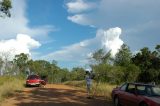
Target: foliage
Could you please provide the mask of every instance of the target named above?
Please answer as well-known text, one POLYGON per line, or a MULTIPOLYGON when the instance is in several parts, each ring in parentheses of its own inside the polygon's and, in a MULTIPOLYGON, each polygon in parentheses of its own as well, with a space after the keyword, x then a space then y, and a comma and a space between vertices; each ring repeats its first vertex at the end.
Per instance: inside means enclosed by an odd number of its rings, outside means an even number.
POLYGON ((120 49, 118 53, 116 54, 115 59, 114 61, 115 65, 122 66, 126 66, 131 63, 131 57, 132 55, 130 50, 128 46, 124 44, 123 44, 120 49))
POLYGON ((0 8, 1 18, 2 16, 6 15, 6 16, 10 17, 11 15, 10 10, 12 7, 11 0, 4 0, 0 1, 0 8), (4 15, 3 15, 3 14, 4 14, 4 15))
POLYGON ((78 80, 76 81, 84 80, 85 72, 85 70, 84 69, 79 67, 76 67, 72 69, 70 73, 70 80, 78 80))
POLYGON ((132 54, 128 46, 124 44, 123 44, 116 55, 114 59, 114 61, 110 56, 108 51, 108 53, 104 52, 105 51, 101 49, 96 51, 97 52, 93 53, 92 60, 96 61, 91 63, 93 64, 89 65, 91 66, 94 73, 96 73, 96 81, 98 78, 98 81, 103 82, 114 83, 119 84, 123 82, 143 82, 147 83, 152 82, 160 83, 160 45, 158 45, 156 46, 154 51, 150 51, 147 47, 142 48, 137 54, 133 55, 132 54), (105 62, 103 61, 106 55, 107 55, 106 61, 105 62))
MULTIPOLYGON (((160 45, 156 46, 154 51, 149 50, 149 48, 145 47, 140 50, 140 51, 133 55, 132 54, 128 46, 124 44, 125 45, 122 45, 115 57, 111 57, 111 55, 110 51, 107 53, 104 49, 100 49, 92 53, 92 57, 89 59, 93 61, 90 65, 90 66, 95 76, 94 81, 102 83, 105 83, 120 84, 124 82, 143 82, 148 83, 153 81, 159 84, 160 82, 160 45)), ((16 75, 20 74, 19 71, 23 73, 24 75, 27 70, 28 69, 29 69, 29 73, 27 74, 37 74, 41 76, 46 76, 48 79, 48 83, 61 83, 67 81, 79 81, 84 80, 85 73, 85 69, 81 67, 75 67, 70 70, 66 68, 61 68, 57 65, 57 61, 53 60, 51 62, 44 60, 29 60, 29 56, 26 54, 22 53, 20 54, 15 56, 15 57, 12 62, 7 59, 8 58, 4 58, 6 59, 0 58, 0 68, 4 70, 3 75, 16 75)), ((3 55, 7 57, 9 55, 3 55)))
POLYGON ((108 76, 110 71, 112 68, 110 65, 106 64, 97 64, 99 65, 94 65, 92 66, 92 70, 93 70, 96 76, 95 77, 96 82, 97 81, 108 82, 109 80, 109 76, 108 76))
POLYGON ((110 51, 106 53, 105 54, 105 50, 104 49, 100 49, 96 51, 92 54, 91 60, 95 61, 93 63, 97 64, 106 63, 107 63, 107 64, 111 62, 112 58, 111 57, 111 53, 110 52, 112 51, 110 51))
POLYGON ((158 77, 160 74, 160 57, 159 53, 160 55, 159 49, 160 51, 160 45, 158 45, 155 47, 155 51, 150 51, 149 48, 145 47, 140 50, 140 52, 138 52, 135 56, 134 55, 132 59, 133 63, 141 69, 141 73, 139 75, 137 80, 143 82, 153 82, 153 81, 157 83, 159 83, 160 77, 158 77))
POLYGON ((28 67, 29 55, 27 54, 22 53, 18 55, 15 55, 15 57, 13 61, 19 68, 20 72, 24 73, 26 69, 27 65, 28 67))

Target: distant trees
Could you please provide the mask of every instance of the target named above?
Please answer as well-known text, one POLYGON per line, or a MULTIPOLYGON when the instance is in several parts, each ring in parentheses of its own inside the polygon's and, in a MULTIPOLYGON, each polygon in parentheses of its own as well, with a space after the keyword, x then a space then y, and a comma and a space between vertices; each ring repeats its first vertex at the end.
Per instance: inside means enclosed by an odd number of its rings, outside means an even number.
POLYGON ((70 76, 70 80, 79 80, 77 81, 81 80, 84 80, 85 72, 86 71, 82 68, 78 67, 74 67, 69 74, 70 76))
MULTIPOLYGON (((153 51, 149 50, 149 48, 145 47, 140 50, 140 51, 133 55, 130 50, 128 46, 124 44, 120 48, 118 53, 117 53, 113 59, 110 52, 111 51, 107 52, 103 49, 100 49, 92 53, 92 57, 89 59, 91 62, 90 66, 95 75, 95 80, 98 81, 110 83, 119 84, 125 82, 146 82, 144 83, 153 82, 160 83, 160 45, 157 45, 153 51)), ((27 69, 29 69, 29 73, 27 74, 37 74, 41 76, 47 76, 49 84, 50 83, 61 83, 67 81, 80 80, 84 80, 85 73, 85 69, 81 67, 75 67, 70 70, 66 68, 62 68, 57 65, 57 61, 54 60, 50 62, 45 60, 34 60, 30 59, 29 55, 23 53, 16 55, 12 61, 9 58, 9 54, 11 53, 7 52, 9 53, 2 53, 2 57, 0 57, 0 63, 1 75, 8 75, 21 74, 26 75, 27 69)))

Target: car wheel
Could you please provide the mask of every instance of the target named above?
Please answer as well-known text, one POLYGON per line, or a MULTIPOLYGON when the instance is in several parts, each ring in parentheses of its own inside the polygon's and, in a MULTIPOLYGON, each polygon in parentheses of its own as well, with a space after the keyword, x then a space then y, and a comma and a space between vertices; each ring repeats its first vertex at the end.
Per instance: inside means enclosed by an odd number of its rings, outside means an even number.
POLYGON ((149 106, 145 103, 141 103, 140 106, 149 106))
POLYGON ((114 101, 114 105, 116 106, 120 106, 119 99, 118 97, 115 97, 114 101))

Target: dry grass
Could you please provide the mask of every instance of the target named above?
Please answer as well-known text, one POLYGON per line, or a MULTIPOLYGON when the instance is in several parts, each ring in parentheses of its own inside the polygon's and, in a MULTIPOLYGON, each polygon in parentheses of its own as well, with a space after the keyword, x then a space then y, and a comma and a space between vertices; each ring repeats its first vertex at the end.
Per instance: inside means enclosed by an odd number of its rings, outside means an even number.
POLYGON ((92 86, 92 94, 95 95, 99 96, 103 96, 108 99, 111 99, 111 93, 113 89, 114 87, 115 89, 116 85, 112 85, 107 83, 98 83, 98 85, 95 81, 92 86))
POLYGON ((86 86, 85 81, 68 81, 63 83, 66 85, 75 86, 76 87, 80 87, 84 88, 86 86))
MULTIPOLYGON (((92 85, 92 92, 91 90, 92 94, 91 92, 92 95, 101 96, 105 97, 107 99, 111 99, 111 93, 114 87, 115 89, 116 85, 112 85, 107 83, 98 83, 94 81, 92 85)), ((73 86, 78 87, 85 89, 86 88, 86 84, 85 81, 68 81, 64 83, 64 84, 73 86)))
POLYGON ((6 98, 12 95, 15 91, 19 91, 23 89, 24 85, 23 87, 24 81, 24 80, 20 78, 5 76, 1 77, 3 76, 0 76, 0 102, 4 100, 4 98, 6 98))

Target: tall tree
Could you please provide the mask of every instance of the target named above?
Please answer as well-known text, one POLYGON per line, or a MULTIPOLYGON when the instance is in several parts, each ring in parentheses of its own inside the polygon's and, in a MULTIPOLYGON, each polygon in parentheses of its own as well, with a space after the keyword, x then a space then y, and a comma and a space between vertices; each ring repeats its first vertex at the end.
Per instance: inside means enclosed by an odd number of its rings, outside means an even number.
POLYGON ((148 70, 150 68, 151 64, 151 57, 152 55, 150 50, 148 49, 150 48, 145 47, 141 49, 140 52, 135 55, 132 59, 133 63, 141 68, 142 71, 148 70))
POLYGON ((140 52, 135 55, 132 59, 133 63, 138 66, 139 66, 141 70, 141 74, 140 72, 138 79, 140 81, 147 82, 151 82, 153 81, 158 82, 159 79, 160 81, 159 75, 160 77, 160 56, 159 58, 160 45, 158 45, 155 47, 155 51, 153 51, 153 52, 148 49, 150 48, 145 47, 140 50, 140 52))
POLYGON ((0 58, 0 75, 2 75, 2 70, 1 70, 4 62, 1 56, 0 58))
POLYGON ((132 54, 129 48, 126 44, 123 44, 120 49, 118 53, 116 54, 115 59, 114 61, 115 65, 122 66, 126 66, 131 63, 131 58, 132 54))
POLYGON ((4 0, 0 1, 0 15, 1 17, 6 16, 10 17, 11 15, 10 10, 12 7, 11 0, 4 0))
POLYGON ((29 55, 27 54, 22 53, 18 55, 15 55, 14 62, 19 68, 20 72, 25 72, 27 65, 28 67, 29 55))
POLYGON ((126 82, 127 81, 136 81, 136 79, 138 75, 140 70, 139 71, 139 67, 138 67, 132 63, 131 58, 132 58, 132 54, 129 48, 126 44, 123 44, 120 49, 118 53, 116 54, 114 63, 115 63, 116 66, 121 66, 121 73, 124 73, 120 75, 123 75, 121 80, 126 82))

